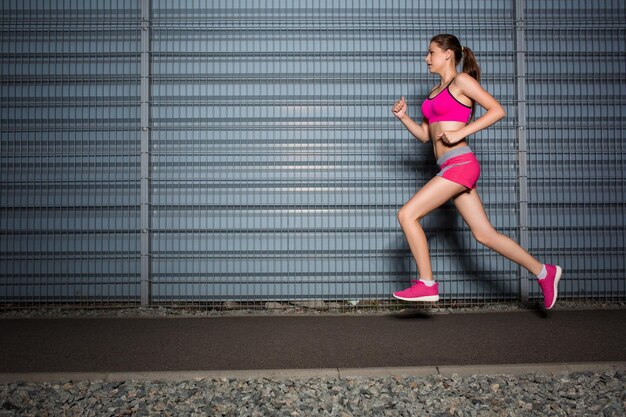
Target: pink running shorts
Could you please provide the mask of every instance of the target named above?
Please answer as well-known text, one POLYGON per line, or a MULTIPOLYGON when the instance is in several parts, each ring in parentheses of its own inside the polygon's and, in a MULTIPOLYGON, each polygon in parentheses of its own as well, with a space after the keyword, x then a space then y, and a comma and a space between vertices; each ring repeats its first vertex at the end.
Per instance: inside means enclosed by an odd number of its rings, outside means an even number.
POLYGON ((436 175, 464 186, 469 190, 476 188, 476 184, 480 175, 480 164, 475 156, 468 147, 462 147, 449 152, 443 155, 437 162, 440 167, 440 172, 436 175))

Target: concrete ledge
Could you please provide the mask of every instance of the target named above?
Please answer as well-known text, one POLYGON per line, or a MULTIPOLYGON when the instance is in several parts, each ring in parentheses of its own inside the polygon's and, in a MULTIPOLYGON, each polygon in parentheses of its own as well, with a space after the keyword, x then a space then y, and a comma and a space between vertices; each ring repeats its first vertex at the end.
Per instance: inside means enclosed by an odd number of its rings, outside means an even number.
POLYGON ((548 374, 565 374, 569 372, 567 366, 564 364, 512 364, 510 365, 488 365, 474 366, 470 365, 466 366, 444 366, 438 367, 439 374, 445 376, 450 376, 454 374, 464 377, 475 375, 486 375, 507 374, 517 376, 521 376, 529 373, 548 374))
POLYGON ((605 372, 611 370, 619 370, 626 371, 626 362, 619 362, 605 363, 600 362, 596 363, 569 363, 566 365, 570 373, 571 372, 594 372, 598 373, 605 372))
POLYGON ((107 381, 142 380, 177 381, 199 379, 219 379, 223 378, 232 379, 258 379, 262 378, 275 379, 279 379, 300 378, 304 379, 315 378, 338 378, 338 371, 335 367, 325 369, 288 369, 284 370, 280 369, 264 370, 222 370, 200 371, 149 372, 107 373, 107 381))
POLYGON ((369 377, 371 378, 382 377, 388 377, 397 376, 401 377, 418 376, 426 376, 439 374, 436 366, 424 366, 422 367, 383 367, 361 368, 339 368, 339 378, 369 377))
POLYGON ((339 378, 339 372, 337 368, 327 369, 300 369, 246 370, 174 371, 121 372, 107 373, 103 372, 57 373, 0 373, 0 383, 21 382, 54 382, 77 381, 124 381, 128 380, 149 381, 181 381, 199 379, 218 379, 222 378, 239 379, 256 379, 260 378, 281 379, 300 378, 304 379, 315 378, 339 378))
POLYGON ((35 383, 48 382, 53 383, 69 381, 87 381, 106 380, 109 374, 102 372, 64 372, 45 372, 41 373, 31 372, 29 373, 0 373, 0 383, 4 384, 18 382, 30 382, 35 383))
POLYGON ((28 382, 37 383, 45 382, 54 383, 73 381, 105 381, 109 382, 133 380, 138 381, 177 381, 226 378, 231 379, 257 379, 261 378, 276 379, 346 378, 356 378, 361 377, 370 378, 398 376, 405 377, 437 375, 450 376, 454 374, 464 377, 475 375, 496 375, 505 374, 519 376, 531 373, 560 375, 575 372, 592 372, 599 373, 621 369, 626 371, 626 362, 594 362, 588 363, 540 364, 520 364, 453 366, 393 367, 361 368, 288 369, 260 370, 231 370, 185 371, 129 372, 96 372, 20 373, 0 373, 0 383, 28 382))
POLYGON ((437 367, 439 374, 450 377, 453 373, 464 377, 474 375, 485 375, 508 374, 516 376, 522 376, 529 373, 544 374, 552 374, 556 375, 577 372, 589 371, 599 373, 619 369, 626 369, 626 362, 593 362, 589 363, 562 363, 526 364, 485 365, 451 366, 441 366, 437 367))

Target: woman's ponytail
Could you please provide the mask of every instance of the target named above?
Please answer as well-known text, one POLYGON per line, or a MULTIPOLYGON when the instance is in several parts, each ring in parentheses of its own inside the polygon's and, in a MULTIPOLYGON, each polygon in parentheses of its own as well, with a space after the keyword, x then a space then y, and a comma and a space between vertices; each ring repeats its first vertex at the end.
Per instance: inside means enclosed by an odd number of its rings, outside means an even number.
POLYGON ((479 82, 480 82, 480 68, 478 64, 475 56, 473 52, 470 48, 461 46, 463 66, 462 71, 468 74, 479 82))

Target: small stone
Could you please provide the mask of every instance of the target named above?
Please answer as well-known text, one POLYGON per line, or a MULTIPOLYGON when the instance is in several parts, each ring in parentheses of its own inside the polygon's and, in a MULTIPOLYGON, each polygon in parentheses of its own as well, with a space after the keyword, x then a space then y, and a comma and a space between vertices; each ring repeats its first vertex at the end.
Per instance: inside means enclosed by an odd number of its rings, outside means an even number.
POLYGON ((163 411, 166 407, 166 405, 162 402, 158 402, 157 404, 153 406, 153 410, 158 411, 163 411))
POLYGON ((10 401, 5 401, 2 405, 2 409, 5 410, 20 410, 20 407, 14 404, 10 401))
POLYGON ((562 397, 567 398, 573 400, 579 399, 580 398, 580 394, 574 390, 573 389, 561 395, 562 397))

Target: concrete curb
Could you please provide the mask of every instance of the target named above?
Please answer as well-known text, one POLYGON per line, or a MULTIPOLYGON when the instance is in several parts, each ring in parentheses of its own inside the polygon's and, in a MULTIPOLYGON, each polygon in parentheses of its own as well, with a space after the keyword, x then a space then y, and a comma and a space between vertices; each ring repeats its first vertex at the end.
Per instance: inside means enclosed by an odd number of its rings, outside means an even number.
POLYGON ((227 378, 232 379, 300 379, 323 378, 354 378, 363 377, 372 378, 397 376, 402 377, 437 375, 450 376, 454 374, 464 377, 475 375, 497 375, 504 374, 516 376, 521 376, 527 374, 547 374, 560 375, 576 372, 592 372, 599 373, 618 370, 626 370, 626 362, 593 362, 587 363, 539 364, 472 365, 464 366, 385 367, 371 368, 335 368, 311 369, 242 370, 180 371, 134 372, 61 372, 39 373, 0 373, 0 383, 30 382, 35 383, 46 382, 55 383, 71 381, 105 381, 109 382, 133 380, 138 381, 178 381, 227 378))

